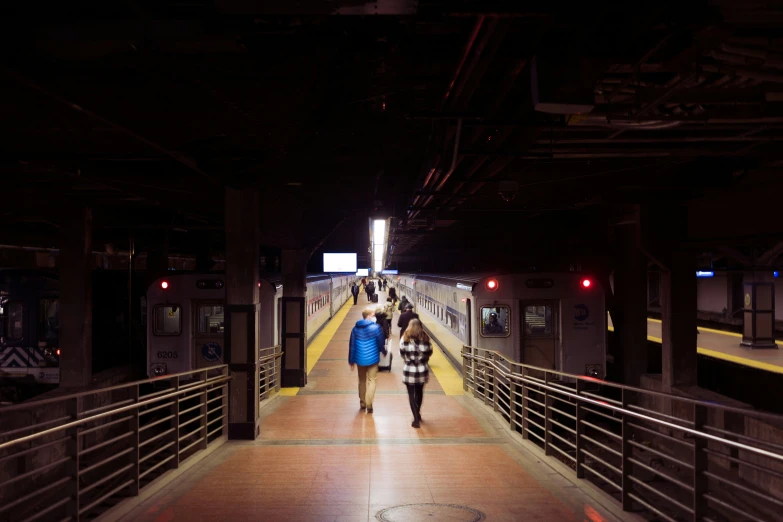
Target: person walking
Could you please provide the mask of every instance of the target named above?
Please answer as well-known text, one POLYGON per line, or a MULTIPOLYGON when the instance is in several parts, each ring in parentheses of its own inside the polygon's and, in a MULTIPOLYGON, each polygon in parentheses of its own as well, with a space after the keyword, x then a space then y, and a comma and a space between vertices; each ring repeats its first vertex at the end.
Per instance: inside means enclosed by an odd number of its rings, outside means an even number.
POLYGON ((387 354, 382 327, 369 318, 374 315, 373 310, 367 309, 362 312, 362 319, 357 322, 352 330, 350 338, 348 360, 351 370, 358 365, 358 391, 361 409, 366 409, 367 413, 373 413, 373 403, 376 387, 376 380, 380 358, 380 353, 387 354))
POLYGON ((411 303, 407 303, 403 312, 398 320, 398 324, 397 325, 400 329, 400 337, 401 339, 408 326, 411 320, 415 319, 419 320, 419 316, 413 310, 413 306, 411 303))
POLYGON ((408 304, 409 304, 407 297, 403 295, 400 300, 399 303, 398 308, 400 312, 403 312, 408 304))
POLYGON ((359 292, 360 291, 358 286, 355 281, 351 286, 351 290, 350 290, 354 300, 353 304, 356 305, 357 303, 359 292))
POLYGON ((422 421, 421 412, 423 397, 424 385, 429 381, 429 369, 428 362, 432 354, 432 349, 429 338, 418 319, 412 319, 401 337, 400 344, 400 355, 404 362, 403 373, 403 382, 406 386, 408 393, 410 407, 414 417, 411 426, 418 429, 422 421))

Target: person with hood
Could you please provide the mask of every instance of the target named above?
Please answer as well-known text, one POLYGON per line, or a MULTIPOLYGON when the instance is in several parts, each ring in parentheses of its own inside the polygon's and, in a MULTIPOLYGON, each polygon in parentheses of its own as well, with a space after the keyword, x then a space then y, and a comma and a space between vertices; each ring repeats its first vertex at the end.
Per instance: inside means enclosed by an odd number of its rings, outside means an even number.
POLYGON ((356 305, 357 303, 359 292, 360 291, 358 285, 354 282, 351 287, 351 293, 353 297, 354 303, 352 304, 356 305))
POLYGON ((376 387, 376 380, 380 358, 380 353, 387 354, 382 327, 369 318, 375 313, 371 310, 367 309, 362 312, 363 319, 357 321, 350 335, 348 361, 351 369, 358 365, 358 390, 361 409, 366 409, 367 413, 373 413, 373 403, 376 387))
POLYGON ((405 309, 408 304, 410 304, 406 296, 403 295, 399 303, 398 308, 399 312, 404 312, 405 309))
POLYGON ((413 310, 413 305, 408 302, 405 307, 404 311, 401 315, 399 319, 397 324, 400 329, 400 337, 402 337, 412 319, 419 319, 419 316, 413 310))
POLYGON ((388 321, 391 322, 393 319, 393 315, 396 308, 394 301, 391 297, 387 297, 385 306, 384 307, 384 312, 388 321))

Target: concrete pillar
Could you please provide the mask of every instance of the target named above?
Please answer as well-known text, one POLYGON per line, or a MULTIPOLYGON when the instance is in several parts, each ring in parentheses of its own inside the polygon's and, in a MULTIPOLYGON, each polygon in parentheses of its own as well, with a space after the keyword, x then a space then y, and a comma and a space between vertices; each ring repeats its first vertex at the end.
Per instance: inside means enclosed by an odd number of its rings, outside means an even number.
POLYGON ((639 386, 642 374, 646 373, 648 360, 647 335, 647 259, 637 246, 635 225, 618 226, 615 233, 615 243, 617 247, 615 260, 613 318, 616 338, 619 348, 615 361, 623 370, 623 384, 639 386))
POLYGON ((697 326, 696 321, 697 303, 696 280, 696 257, 690 253, 682 251, 674 251, 668 258, 668 266, 661 272, 662 343, 662 381, 665 391, 670 391, 673 386, 688 386, 697 384, 697 326))
POLYGON ((743 325, 741 346, 752 349, 761 349, 778 348, 775 339, 775 310, 774 279, 771 271, 763 271, 749 272, 744 275, 743 282, 743 325))
POLYGON ((61 353, 60 360, 61 388, 81 388, 90 384, 92 376, 92 209, 79 208, 66 212, 60 228, 61 247, 59 256, 60 276, 60 327, 59 338, 61 353))
POLYGON ((229 409, 229 439, 255 440, 260 432, 259 415, 259 312, 258 263, 260 246, 258 200, 256 190, 226 188, 225 198, 226 268, 225 344, 226 360, 234 377, 230 384, 229 409))
POLYGON ((282 333, 281 337, 283 356, 281 383, 283 387, 303 387, 307 384, 306 337, 306 316, 305 312, 306 296, 306 267, 310 254, 301 249, 295 250, 283 249, 282 254, 283 296, 282 301, 282 333))

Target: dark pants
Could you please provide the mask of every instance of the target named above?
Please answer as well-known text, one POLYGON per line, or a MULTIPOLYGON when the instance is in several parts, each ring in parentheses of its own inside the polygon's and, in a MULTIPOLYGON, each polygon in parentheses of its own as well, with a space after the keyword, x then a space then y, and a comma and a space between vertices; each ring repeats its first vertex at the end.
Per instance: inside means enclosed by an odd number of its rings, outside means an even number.
POLYGON ((353 294, 354 305, 358 304, 357 303, 358 298, 358 294, 354 295, 353 294))
POLYGON ((420 411, 423 399, 424 384, 406 384, 411 410, 415 419, 420 420, 420 411))

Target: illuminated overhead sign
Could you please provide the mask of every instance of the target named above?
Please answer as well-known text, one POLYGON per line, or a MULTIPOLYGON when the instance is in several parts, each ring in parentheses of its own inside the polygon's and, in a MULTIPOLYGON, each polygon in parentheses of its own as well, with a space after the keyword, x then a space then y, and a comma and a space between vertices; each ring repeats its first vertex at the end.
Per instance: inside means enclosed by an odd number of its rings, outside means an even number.
POLYGON ((457 283, 456 286, 458 289, 469 290, 467 291, 472 291, 472 286, 467 285, 459 283, 457 283))
POLYGON ((398 275, 398 270, 394 270, 388 269, 387 270, 383 270, 382 269, 381 274, 388 275, 398 275))
POLYGON ((696 277, 699 278, 711 278, 715 275, 714 271, 697 271, 696 273, 696 277))

